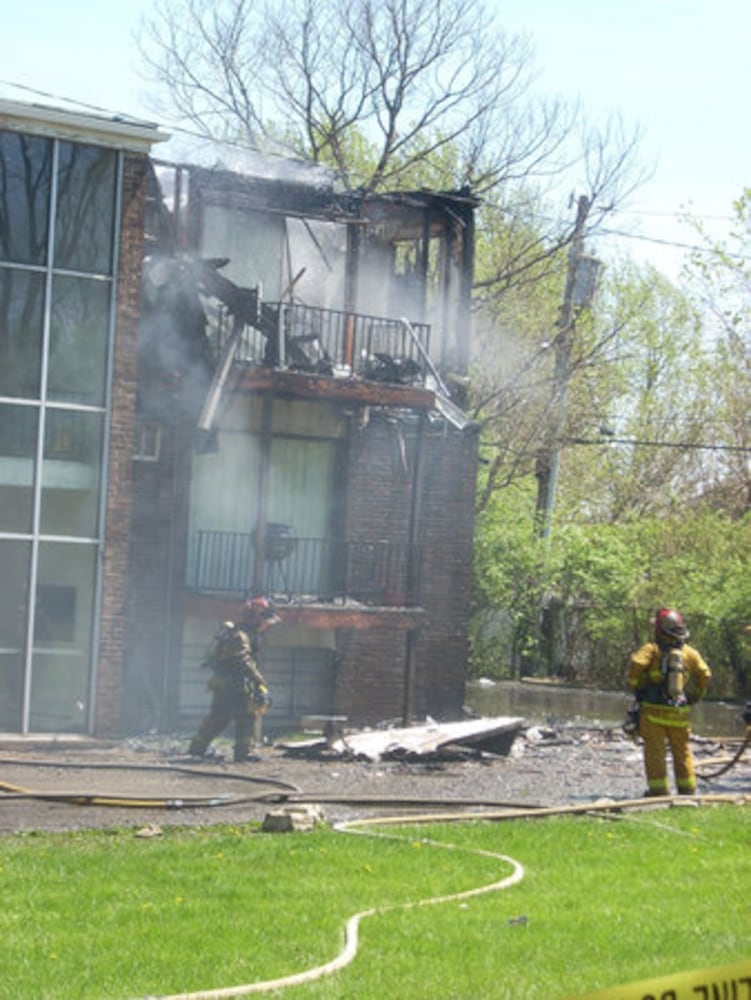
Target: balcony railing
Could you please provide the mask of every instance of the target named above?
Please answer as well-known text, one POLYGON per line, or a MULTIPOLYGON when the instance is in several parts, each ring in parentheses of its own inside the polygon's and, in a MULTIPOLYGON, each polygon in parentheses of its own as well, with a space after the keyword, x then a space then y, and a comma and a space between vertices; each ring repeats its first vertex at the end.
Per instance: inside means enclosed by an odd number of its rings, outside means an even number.
MULTIPOLYGON (((285 368, 343 377, 353 375, 377 381, 416 385, 424 384, 430 345, 430 325, 297 304, 266 303, 261 308, 258 325, 245 327, 235 351, 235 362, 285 368)), ((219 324, 218 345, 220 351, 228 335, 228 324, 219 324)))
MULTIPOLYGON (((295 537, 281 540, 284 544, 274 549, 266 546, 268 554, 263 560, 260 589, 265 594, 325 602, 352 600, 363 604, 379 606, 410 607, 417 605, 419 547, 382 541, 367 542, 295 537)), ((199 530, 195 537, 187 574, 187 588, 196 592, 242 596, 253 587, 255 579, 256 543, 252 534, 199 530)))

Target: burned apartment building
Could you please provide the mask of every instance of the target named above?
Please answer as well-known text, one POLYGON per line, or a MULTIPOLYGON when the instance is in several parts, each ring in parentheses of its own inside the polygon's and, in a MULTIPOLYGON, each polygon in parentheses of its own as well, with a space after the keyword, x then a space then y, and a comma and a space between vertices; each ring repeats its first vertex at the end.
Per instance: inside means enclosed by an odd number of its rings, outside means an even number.
POLYGON ((0 104, 0 556, 0 732, 97 733, 188 732, 207 708, 203 653, 219 622, 239 616, 245 596, 263 594, 274 600, 282 621, 268 636, 262 663, 274 699, 265 730, 289 731, 310 715, 341 715, 357 726, 391 719, 456 718, 461 714, 467 665, 477 428, 460 408, 468 370, 474 203, 470 193, 403 192, 375 195, 338 191, 330 173, 311 165, 247 155, 242 167, 168 162, 152 155, 162 136, 152 125, 6 103, 0 104))

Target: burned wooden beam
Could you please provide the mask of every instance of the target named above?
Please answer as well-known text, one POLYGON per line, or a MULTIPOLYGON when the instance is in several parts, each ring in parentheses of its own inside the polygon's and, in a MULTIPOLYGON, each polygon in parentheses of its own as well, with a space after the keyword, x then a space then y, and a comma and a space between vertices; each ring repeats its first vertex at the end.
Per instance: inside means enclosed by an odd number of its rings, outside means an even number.
POLYGON ((300 372, 279 371, 268 368, 252 368, 238 372, 235 390, 249 392, 267 391, 275 394, 306 398, 338 399, 373 406, 400 407, 429 411, 436 408, 436 394, 431 390, 401 385, 397 386, 379 383, 371 383, 353 378, 335 378, 300 372))
MULTIPOLYGON (((402 631, 412 629, 424 620, 425 613, 422 608, 402 608, 361 606, 354 603, 341 605, 318 603, 314 604, 277 604, 276 609, 283 625, 315 629, 331 629, 344 628, 358 630, 381 627, 402 631)), ((183 609, 185 614, 193 618, 216 621, 240 619, 243 613, 243 602, 233 598, 222 598, 217 596, 186 593, 183 598, 183 609)))

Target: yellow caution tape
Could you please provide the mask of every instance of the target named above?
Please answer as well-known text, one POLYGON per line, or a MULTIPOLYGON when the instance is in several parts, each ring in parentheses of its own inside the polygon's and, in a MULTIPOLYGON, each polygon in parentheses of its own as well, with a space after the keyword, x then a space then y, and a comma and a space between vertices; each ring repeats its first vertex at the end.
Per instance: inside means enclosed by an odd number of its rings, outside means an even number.
POLYGON ((751 958, 737 963, 659 977, 576 996, 575 1000, 751 1000, 751 958))

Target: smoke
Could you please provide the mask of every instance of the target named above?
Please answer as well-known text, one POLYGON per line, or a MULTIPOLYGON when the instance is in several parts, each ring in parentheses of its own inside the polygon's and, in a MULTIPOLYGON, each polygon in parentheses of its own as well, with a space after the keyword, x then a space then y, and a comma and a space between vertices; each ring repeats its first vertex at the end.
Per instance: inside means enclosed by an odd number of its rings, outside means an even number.
POLYGON ((161 146, 164 159, 173 163, 184 163, 205 169, 231 172, 240 177, 278 181, 282 183, 333 190, 336 180, 336 173, 325 166, 304 160, 296 160, 261 152, 243 146, 177 133, 161 146))

